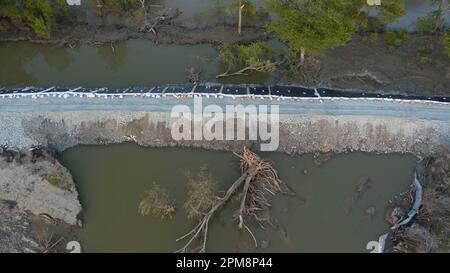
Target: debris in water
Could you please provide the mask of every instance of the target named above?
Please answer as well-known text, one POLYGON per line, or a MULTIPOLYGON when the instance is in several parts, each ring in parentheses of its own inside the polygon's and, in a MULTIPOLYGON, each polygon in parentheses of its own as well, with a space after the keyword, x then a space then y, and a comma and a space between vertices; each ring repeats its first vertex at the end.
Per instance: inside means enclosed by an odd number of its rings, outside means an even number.
POLYGON ((374 216, 376 211, 375 207, 371 206, 371 207, 366 208, 364 213, 368 216, 372 217, 374 216))
POLYGON ((370 186, 370 182, 371 182, 370 178, 368 176, 364 176, 359 179, 359 180, 354 193, 350 196, 345 199, 344 204, 344 211, 347 215, 350 213, 354 206, 361 197, 367 190, 370 186))
POLYGON ((390 224, 394 225, 398 224, 401 220, 403 220, 405 216, 405 212, 402 208, 398 207, 396 207, 388 210, 386 216, 386 222, 387 220, 390 224))

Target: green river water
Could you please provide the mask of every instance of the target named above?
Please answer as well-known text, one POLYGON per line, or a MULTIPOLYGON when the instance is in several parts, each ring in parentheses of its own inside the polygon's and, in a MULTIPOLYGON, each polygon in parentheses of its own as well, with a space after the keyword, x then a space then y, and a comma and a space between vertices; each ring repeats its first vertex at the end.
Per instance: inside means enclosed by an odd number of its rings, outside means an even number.
MULTIPOLYGON (((253 225, 251 226, 261 246, 256 250, 248 233, 238 231, 236 222, 232 217, 238 206, 237 200, 230 203, 211 221, 207 251, 222 252, 266 251, 273 252, 368 252, 365 245, 387 231, 389 227, 384 218, 387 205, 396 194, 408 190, 413 178, 415 157, 402 155, 378 155, 363 153, 352 153, 336 156, 320 167, 314 164, 311 155, 293 157, 279 153, 262 153, 263 157, 273 162, 282 179, 298 194, 294 197, 280 196, 275 197, 271 213, 274 225, 263 230, 253 225), (354 194, 360 178, 368 175, 371 181, 368 189, 355 204, 347 215, 344 209, 349 198, 354 194), (376 208, 374 216, 365 215, 365 210, 370 207, 376 208)), ((206 164, 217 182, 220 190, 226 190, 240 175, 237 158, 229 152, 215 152, 193 149, 165 148, 144 148, 131 143, 106 146, 80 146, 64 151, 62 162, 72 173, 78 188, 84 212, 84 228, 74 232, 84 252, 172 252, 183 246, 174 240, 194 227, 195 222, 187 220, 184 214, 183 204, 186 198, 187 182, 184 171, 196 172, 201 165, 206 164), (162 220, 150 216, 144 217, 138 214, 138 204, 145 190, 149 188, 154 180, 170 191, 171 196, 176 199, 177 210, 173 219, 162 220)))

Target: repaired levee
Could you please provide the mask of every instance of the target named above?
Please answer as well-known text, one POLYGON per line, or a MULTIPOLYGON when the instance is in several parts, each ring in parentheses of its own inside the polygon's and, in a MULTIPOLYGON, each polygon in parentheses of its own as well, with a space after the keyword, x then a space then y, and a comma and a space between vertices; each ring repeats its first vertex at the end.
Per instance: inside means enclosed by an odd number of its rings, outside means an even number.
MULTIPOLYGON (((144 147, 196 147, 214 150, 237 150, 245 146, 258 150, 259 146, 257 141, 189 141, 185 140, 177 141, 173 140, 171 134, 172 121, 168 112, 152 112, 88 111, 72 112, 27 112, 23 113, 13 112, 3 113, 0 117, 0 123, 9 128, 9 133, 0 134, 0 144, 7 144, 13 147, 25 148, 34 145, 40 145, 57 151, 61 151, 79 144, 109 144, 133 141, 144 147)), ((280 115, 280 143, 278 151, 293 154, 328 152, 340 153, 348 151, 356 151, 386 153, 409 153, 422 157, 435 153, 440 150, 443 144, 448 144, 450 137, 450 125, 444 121, 401 118, 376 116, 316 116, 280 115)))

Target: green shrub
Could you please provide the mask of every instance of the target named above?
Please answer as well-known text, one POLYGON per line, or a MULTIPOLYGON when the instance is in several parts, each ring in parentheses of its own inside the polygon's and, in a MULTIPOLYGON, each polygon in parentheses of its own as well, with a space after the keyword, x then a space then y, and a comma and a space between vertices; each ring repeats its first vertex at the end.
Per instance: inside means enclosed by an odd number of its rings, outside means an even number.
POLYGON ((429 12, 427 15, 418 18, 415 23, 415 28, 418 33, 427 34, 429 34, 437 32, 441 26, 445 23, 445 19, 441 10, 440 9, 438 10, 429 12))
POLYGON ((42 179, 46 180, 49 184, 56 187, 58 184, 58 178, 54 175, 49 175, 47 174, 42 176, 42 179))
POLYGON ((0 0, 0 17, 7 19, 6 21, 11 22, 11 25, 17 27, 27 27, 33 30, 38 37, 43 38, 49 38, 51 34, 51 30, 56 23, 58 19, 67 18, 69 14, 69 8, 65 0, 0 0))
POLYGON ((400 47, 405 40, 407 39, 408 35, 408 33, 406 29, 404 29, 400 31, 396 30, 387 30, 385 33, 384 37, 389 46, 398 47, 400 47))
POLYGON ((158 182, 153 182, 152 187, 145 192, 145 194, 139 204, 138 209, 139 213, 143 216, 151 215, 161 217, 162 220, 167 217, 171 218, 175 212, 175 206, 174 202, 170 197, 169 192, 165 188, 161 187, 158 182))
POLYGON ((447 56, 450 57, 450 29, 444 34, 443 39, 443 44, 446 51, 447 56))
POLYGON ((216 196, 217 189, 216 188, 216 182, 206 165, 202 165, 196 175, 192 175, 190 172, 186 173, 188 180, 188 185, 187 198, 185 202, 184 207, 186 211, 186 215, 188 219, 193 219, 200 218, 209 211, 214 204, 217 197, 216 196))
POLYGON ((368 42, 373 45, 376 45, 378 40, 378 34, 377 32, 374 32, 370 33, 367 37, 366 35, 363 39, 368 42))
POLYGON ((229 68, 238 69, 236 68, 247 66, 252 67, 256 70, 262 72, 273 72, 276 68, 276 64, 272 60, 272 59, 276 53, 269 45, 267 42, 256 42, 248 45, 230 44, 227 43, 222 46, 219 53, 220 60, 224 64, 229 68))

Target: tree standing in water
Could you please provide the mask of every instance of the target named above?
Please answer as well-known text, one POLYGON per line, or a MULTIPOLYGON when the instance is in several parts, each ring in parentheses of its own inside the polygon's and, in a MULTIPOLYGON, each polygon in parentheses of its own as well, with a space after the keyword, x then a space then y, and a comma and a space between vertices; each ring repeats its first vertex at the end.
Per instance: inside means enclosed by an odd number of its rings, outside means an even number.
POLYGON ((161 187, 159 183, 153 181, 152 187, 145 192, 145 194, 140 202, 138 207, 139 213, 143 216, 151 215, 161 217, 161 219, 167 218, 172 218, 172 216, 175 211, 175 207, 174 200, 171 199, 169 193, 166 189, 161 187))
POLYGON ((244 5, 243 0, 239 0, 238 15, 238 34, 240 35, 242 31, 242 11, 245 6, 245 3, 244 5))
POLYGON ((241 35, 242 33, 243 22, 243 18, 245 17, 249 19, 254 18, 256 15, 256 8, 254 4, 249 0, 238 0, 237 2, 233 2, 231 3, 227 6, 228 14, 233 15, 237 12, 238 28, 238 34, 241 35))

